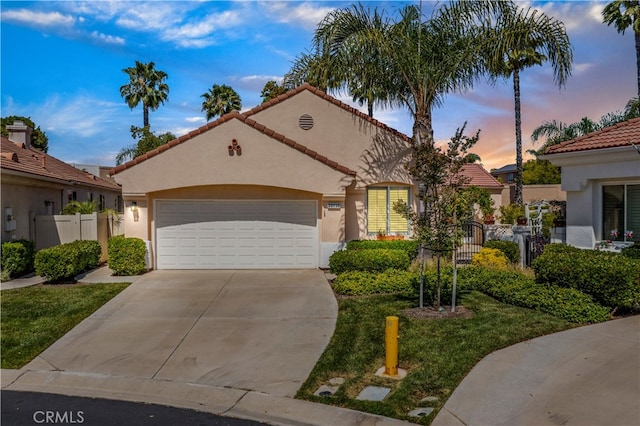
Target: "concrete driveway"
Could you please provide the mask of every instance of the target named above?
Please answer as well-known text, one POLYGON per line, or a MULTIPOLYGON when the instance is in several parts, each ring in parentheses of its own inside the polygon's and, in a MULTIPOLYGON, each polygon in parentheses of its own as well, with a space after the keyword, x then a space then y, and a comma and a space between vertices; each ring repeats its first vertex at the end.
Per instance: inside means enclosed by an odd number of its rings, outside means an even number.
POLYGON ((270 271, 154 271, 146 274, 76 327, 26 366, 25 370, 50 370, 152 379, 260 391, 276 396, 293 397, 308 375, 332 336, 337 315, 337 303, 322 271, 314 270, 270 271))

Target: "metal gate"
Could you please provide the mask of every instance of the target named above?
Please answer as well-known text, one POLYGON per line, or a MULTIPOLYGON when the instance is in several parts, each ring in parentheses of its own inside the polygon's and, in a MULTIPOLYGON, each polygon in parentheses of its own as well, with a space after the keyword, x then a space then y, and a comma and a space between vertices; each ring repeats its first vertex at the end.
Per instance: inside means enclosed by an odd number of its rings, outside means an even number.
POLYGON ((468 221, 461 224, 461 228, 463 233, 462 244, 457 248, 456 255, 458 264, 470 264, 473 256, 481 250, 485 240, 485 234, 483 224, 475 221, 468 221))

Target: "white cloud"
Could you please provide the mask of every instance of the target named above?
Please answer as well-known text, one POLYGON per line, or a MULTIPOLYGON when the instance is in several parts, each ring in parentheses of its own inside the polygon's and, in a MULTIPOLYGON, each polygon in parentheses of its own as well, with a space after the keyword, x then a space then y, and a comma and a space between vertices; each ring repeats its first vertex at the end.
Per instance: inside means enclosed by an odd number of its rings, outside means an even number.
POLYGON ((199 116, 195 116, 193 117, 189 117, 185 118, 185 122, 186 121, 189 123, 205 123, 206 121, 204 117, 199 116))
POLYGON ((98 32, 98 31, 94 31, 91 33, 91 37, 96 40, 97 40, 106 44, 117 45, 123 45, 125 44, 125 40, 121 37, 113 36, 101 33, 98 32))
POLYGON ((295 24, 308 29, 314 29, 321 20, 329 13, 335 9, 333 7, 319 6, 316 4, 308 2, 296 3, 298 2, 261 2, 260 4, 270 18, 280 23, 295 24))
POLYGON ((0 15, 3 21, 8 21, 21 23, 29 26, 42 27, 50 27, 59 26, 70 27, 74 25, 75 19, 73 16, 65 15, 59 12, 45 12, 22 9, 17 9, 13 10, 4 10, 0 15))

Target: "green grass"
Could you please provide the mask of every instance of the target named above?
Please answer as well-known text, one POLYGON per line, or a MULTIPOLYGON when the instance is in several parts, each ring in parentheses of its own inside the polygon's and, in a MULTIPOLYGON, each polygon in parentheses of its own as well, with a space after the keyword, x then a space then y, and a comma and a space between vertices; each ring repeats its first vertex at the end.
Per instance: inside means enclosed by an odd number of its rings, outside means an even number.
POLYGON ((1 367, 10 369, 22 367, 79 323, 128 286, 128 282, 112 284, 30 287, 2 291, 0 298, 1 308, 0 325, 1 367))
POLYGON ((574 327, 571 323, 550 315, 501 303, 479 292, 471 292, 460 301, 475 312, 475 317, 464 319, 415 319, 402 316, 399 311, 416 306, 412 302, 392 296, 371 296, 339 300, 339 313, 334 336, 309 377, 297 394, 297 398, 345 407, 381 415, 427 424, 431 422, 450 394, 480 359, 494 351, 528 339, 574 327), (385 318, 388 314, 400 316, 399 335, 400 368, 408 370, 407 378, 399 381, 375 377, 375 371, 384 365, 384 336, 385 318), (392 393, 380 402, 354 400, 359 392, 367 385, 392 387, 392 393), (312 392, 335 377, 342 377, 347 380, 333 397, 315 397, 312 392), (430 416, 421 418, 408 418, 407 413, 419 406, 436 408, 430 416), (426 396, 438 396, 438 403, 418 404, 426 396))

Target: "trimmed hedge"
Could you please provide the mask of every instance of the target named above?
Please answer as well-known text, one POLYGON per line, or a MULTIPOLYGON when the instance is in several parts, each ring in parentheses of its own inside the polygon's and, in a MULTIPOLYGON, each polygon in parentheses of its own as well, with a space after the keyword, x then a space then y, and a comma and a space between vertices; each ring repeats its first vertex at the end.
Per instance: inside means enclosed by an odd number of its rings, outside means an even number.
POLYGON ((532 264, 537 282, 550 284, 566 288, 574 288, 590 295, 598 302, 608 307, 635 310, 640 310, 640 262, 616 253, 580 249, 560 244, 550 244, 532 264))
POLYGON ((339 294, 346 295, 394 294, 398 294, 405 297, 415 297, 419 278, 417 274, 411 272, 400 270, 390 269, 384 272, 376 274, 363 271, 351 271, 340 274, 333 282, 334 291, 339 294))
POLYGON ((633 246, 626 247, 621 250, 621 255, 622 255, 629 258, 636 259, 640 259, 640 244, 636 242, 633 246))
POLYGON ((378 249, 404 250, 411 260, 417 256, 419 248, 419 243, 415 240, 354 240, 348 242, 346 246, 346 250, 378 249))
POLYGON ((329 265, 331 272, 336 274, 351 271, 383 272, 388 269, 395 269, 406 270, 410 263, 409 255, 403 250, 379 249, 361 249, 357 250, 349 250, 337 251, 330 256, 329 265))
POLYGON ((49 281, 58 281, 71 279, 76 275, 83 272, 97 267, 100 261, 101 251, 100 244, 96 241, 82 240, 78 240, 73 242, 52 247, 38 251, 35 258, 35 267, 36 273, 49 281))
POLYGON ((520 261, 520 248, 518 243, 513 241, 493 240, 487 240, 483 245, 483 247, 497 249, 503 252, 511 264, 518 264, 520 261))
POLYGON ((18 240, 2 243, 1 248, 1 270, 10 278, 14 278, 19 277, 29 272, 33 271, 35 254, 35 245, 33 241, 32 241, 22 239, 18 240))
POLYGON ((491 296, 503 302, 548 313, 574 323, 594 323, 609 320, 611 310, 593 301, 590 296, 578 290, 571 288, 564 288, 550 284, 539 284, 534 279, 512 270, 493 270, 471 266, 466 268, 461 268, 459 272, 460 278, 467 287, 473 288, 491 296))
POLYGON ((113 271, 114 275, 120 275, 125 276, 142 274, 146 269, 146 264, 145 260, 146 254, 146 246, 143 240, 136 238, 127 238, 123 236, 116 236, 108 239, 108 267, 113 271))

